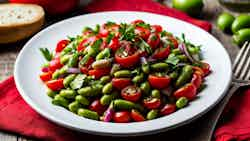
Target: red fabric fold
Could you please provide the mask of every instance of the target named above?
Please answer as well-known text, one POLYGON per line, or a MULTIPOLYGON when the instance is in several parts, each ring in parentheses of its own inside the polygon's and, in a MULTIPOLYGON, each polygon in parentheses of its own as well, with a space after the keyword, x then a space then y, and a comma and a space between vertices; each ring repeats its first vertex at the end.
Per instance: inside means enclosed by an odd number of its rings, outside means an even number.
POLYGON ((158 14, 165 15, 172 17, 188 22, 197 26, 207 31, 210 31, 211 29, 211 24, 207 22, 200 20, 195 19, 182 12, 177 10, 161 4, 153 1, 151 0, 95 0, 83 9, 88 12, 114 11, 141 11, 154 13, 158 14))
POLYGON ((215 140, 218 141, 233 141, 231 140, 237 141, 241 141, 250 140, 250 88, 242 93, 238 94, 235 94, 231 99, 227 106, 227 113, 226 111, 222 117, 223 123, 221 123, 218 127, 215 132, 215 140))

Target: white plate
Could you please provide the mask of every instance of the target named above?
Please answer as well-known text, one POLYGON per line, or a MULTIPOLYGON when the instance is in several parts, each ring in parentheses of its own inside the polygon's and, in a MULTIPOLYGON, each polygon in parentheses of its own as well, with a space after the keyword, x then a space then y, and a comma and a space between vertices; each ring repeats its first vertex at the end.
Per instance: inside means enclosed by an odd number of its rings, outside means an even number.
POLYGON ((131 136, 149 134, 167 130, 187 123, 203 114, 213 107, 223 96, 228 87, 231 80, 231 64, 229 56, 224 48, 213 36, 199 28, 187 23, 170 17, 147 13, 139 12, 105 12, 101 13, 97 13, 84 15, 71 18, 52 25, 38 33, 33 38, 29 40, 20 53, 16 61, 14 74, 17 87, 25 101, 35 110, 46 118, 63 126, 80 131, 85 132, 104 135, 123 136, 131 136), (39 51, 39 47, 47 47, 52 51, 55 47, 57 42, 61 39, 66 38, 67 35, 73 36, 81 33, 83 26, 92 26, 103 23, 107 21, 124 22, 130 22, 136 19, 141 19, 151 24, 158 24, 163 26, 163 28, 179 36, 183 33, 185 34, 187 39, 196 44, 201 45, 205 60, 210 64, 213 72, 206 79, 207 88, 199 94, 198 98, 190 103, 190 105, 168 116, 144 122, 130 123, 121 124, 117 123, 107 123, 83 118, 72 113, 60 107, 51 104, 51 99, 45 94, 46 88, 39 79, 41 63, 42 65, 45 61, 39 51))

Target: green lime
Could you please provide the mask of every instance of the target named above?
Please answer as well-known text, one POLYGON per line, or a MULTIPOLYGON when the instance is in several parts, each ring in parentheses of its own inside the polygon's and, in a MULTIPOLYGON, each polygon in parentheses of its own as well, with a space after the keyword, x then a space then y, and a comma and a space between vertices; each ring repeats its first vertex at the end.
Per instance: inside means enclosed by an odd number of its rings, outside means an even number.
POLYGON ((223 13, 221 14, 220 14, 217 20, 217 24, 218 28, 222 30, 223 31, 229 31, 231 28, 231 26, 235 18, 234 16, 228 13, 223 13))
POLYGON ((201 0, 172 0, 172 4, 173 8, 174 8, 187 13, 188 14, 192 16, 196 16, 200 14, 202 10, 203 6, 203 1, 201 0))
POLYGON ((233 33, 235 33, 239 30, 245 28, 250 28, 250 15, 244 14, 242 14, 237 17, 236 18, 232 24, 231 30, 232 28, 233 33))

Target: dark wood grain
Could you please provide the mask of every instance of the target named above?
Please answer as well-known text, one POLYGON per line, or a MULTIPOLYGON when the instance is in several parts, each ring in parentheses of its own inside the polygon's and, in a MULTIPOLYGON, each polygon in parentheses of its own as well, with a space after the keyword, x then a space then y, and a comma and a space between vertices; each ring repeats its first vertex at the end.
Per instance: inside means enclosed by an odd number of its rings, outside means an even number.
MULTIPOLYGON (((223 11, 227 11, 226 10, 218 4, 217 0, 205 0, 205 6, 201 19, 207 20, 213 24, 212 35, 216 37, 224 46, 228 52, 233 61, 239 49, 236 45, 232 44, 232 42, 231 35, 223 34, 220 30, 219 31, 215 25, 217 16, 223 11)), ((18 54, 20 50, 26 41, 21 41, 21 42, 13 44, 5 45, 0 45, 0 81, 3 80, 9 76, 13 74, 13 65, 18 54)), ((146 139, 156 140, 156 138, 161 139, 175 141, 173 140, 181 141, 185 141, 189 140, 192 141, 192 131, 198 131, 194 129, 200 128, 199 127, 199 121, 204 119, 207 116, 202 117, 196 121, 179 128, 166 132, 158 134, 148 136, 140 137, 136 137, 137 141, 139 139, 145 140, 146 139)), ((31 140, 17 135, 8 133, 0 132, 0 141, 31 141, 31 140)), ((112 140, 128 140, 135 139, 134 137, 132 138, 119 138, 103 137, 104 141, 105 139, 112 140)), ((95 140, 99 138, 99 136, 86 135, 87 138, 95 140)), ((62 19, 66 18, 64 17, 56 19, 55 19, 49 22, 49 24, 61 19, 62 19)), ((165 3, 169 4, 170 0, 169 0, 165 3)), ((0 0, 1 3, 4 0, 0 0)), ((232 13, 236 15, 238 14, 236 13, 232 13)), ((75 14, 70 14, 73 15, 75 14)))

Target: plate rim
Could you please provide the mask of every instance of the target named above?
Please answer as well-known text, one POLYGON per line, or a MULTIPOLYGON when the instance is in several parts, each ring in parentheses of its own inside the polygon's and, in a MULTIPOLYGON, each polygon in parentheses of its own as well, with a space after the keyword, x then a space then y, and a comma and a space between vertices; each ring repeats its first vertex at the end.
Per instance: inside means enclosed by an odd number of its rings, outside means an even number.
POLYGON ((131 136, 146 135, 153 134, 161 132, 175 128, 189 123, 198 118, 202 116, 210 110, 221 101, 221 99, 225 96, 226 92, 228 89, 232 80, 232 65, 231 60, 227 51, 220 41, 218 40, 208 32, 204 30, 199 27, 192 24, 173 17, 162 15, 153 13, 136 11, 109 11, 107 12, 99 12, 80 15, 65 19, 57 22, 45 28, 37 33, 24 45, 17 58, 14 67, 14 78, 17 88, 20 93, 22 97, 29 106, 45 118, 55 123, 71 129, 83 132, 101 135, 116 136, 131 136), (50 29, 57 25, 64 23, 65 21, 69 21, 73 19, 88 15, 92 16, 100 14, 108 14, 111 13, 132 13, 147 14, 161 16, 176 20, 179 22, 185 22, 183 23, 188 24, 193 28, 197 28, 202 31, 207 32, 207 35, 211 37, 222 46, 223 50, 226 54, 225 58, 227 58, 230 62, 229 67, 231 68, 229 81, 228 82, 222 93, 218 99, 211 105, 207 108, 198 114, 177 124, 163 128, 152 130, 134 132, 124 133, 126 132, 120 133, 101 132, 92 129, 88 129, 78 128, 61 120, 49 115, 40 108, 34 102, 33 103, 31 98, 27 96, 19 83, 17 66, 20 61, 20 57, 23 53, 25 48, 36 38, 45 31, 50 29))

